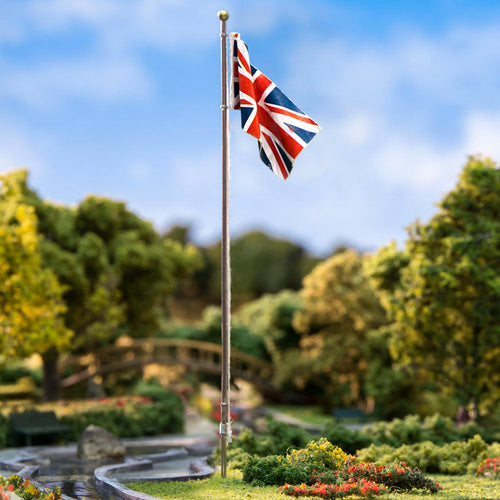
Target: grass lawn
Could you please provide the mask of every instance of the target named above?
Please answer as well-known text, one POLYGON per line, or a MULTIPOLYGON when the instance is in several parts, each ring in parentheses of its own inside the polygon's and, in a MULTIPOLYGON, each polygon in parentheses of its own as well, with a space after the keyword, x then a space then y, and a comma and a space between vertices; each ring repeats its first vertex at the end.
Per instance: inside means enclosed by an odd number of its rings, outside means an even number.
MULTIPOLYGON (((180 482, 165 482, 131 483, 126 485, 132 489, 157 497, 172 500, 284 500, 289 497, 278 493, 278 488, 273 486, 267 487, 252 487, 241 481, 241 472, 230 470, 227 478, 223 480, 219 474, 215 474, 212 478, 198 481, 180 482)), ((500 500, 500 481, 483 477, 465 476, 430 475, 445 488, 441 493, 433 494, 419 492, 384 495, 379 498, 387 500, 413 500, 425 498, 455 500, 500 500)), ((359 498, 353 495, 352 499, 359 498)))

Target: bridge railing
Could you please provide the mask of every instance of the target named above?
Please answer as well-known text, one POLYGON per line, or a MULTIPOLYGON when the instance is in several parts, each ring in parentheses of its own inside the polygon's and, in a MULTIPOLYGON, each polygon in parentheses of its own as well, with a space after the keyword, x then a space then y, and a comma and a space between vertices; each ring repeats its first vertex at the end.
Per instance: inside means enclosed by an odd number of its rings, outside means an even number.
MULTIPOLYGON (((175 364, 182 364, 195 370, 216 374, 220 373, 221 365, 222 349, 221 345, 208 342, 185 339, 134 339, 126 342, 107 347, 93 354, 81 356, 70 356, 59 363, 60 374, 69 368, 74 372, 62 381, 62 386, 67 387, 84 381, 95 375, 103 375, 127 368, 141 366, 154 363, 175 364)), ((271 364, 232 348, 231 355, 231 368, 234 377, 242 378, 256 385, 271 387, 271 380, 273 369, 271 364)))

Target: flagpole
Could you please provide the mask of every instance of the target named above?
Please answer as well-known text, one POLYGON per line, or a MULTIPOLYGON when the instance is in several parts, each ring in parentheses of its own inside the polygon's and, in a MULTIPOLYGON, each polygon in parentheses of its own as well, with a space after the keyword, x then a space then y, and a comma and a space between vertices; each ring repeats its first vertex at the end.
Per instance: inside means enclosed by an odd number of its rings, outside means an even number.
POLYGON ((221 465, 221 477, 226 478, 227 460, 227 445, 231 439, 230 404, 230 335, 231 291, 230 254, 229 209, 229 123, 228 90, 227 43, 226 22, 229 17, 228 11, 222 10, 217 13, 220 21, 221 55, 221 102, 222 140, 222 225, 221 248, 221 298, 222 320, 221 338, 222 344, 221 375, 221 418, 220 427, 221 465))

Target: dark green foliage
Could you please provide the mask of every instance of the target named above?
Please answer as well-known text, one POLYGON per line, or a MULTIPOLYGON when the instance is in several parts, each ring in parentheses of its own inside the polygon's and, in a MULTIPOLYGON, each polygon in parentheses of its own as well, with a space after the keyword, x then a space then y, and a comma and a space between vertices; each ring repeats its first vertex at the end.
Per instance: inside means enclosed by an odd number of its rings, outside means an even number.
POLYGON ((500 433, 489 428, 481 427, 477 422, 471 421, 458 427, 457 429, 460 440, 465 440, 473 438, 475 435, 479 435, 488 443, 492 443, 495 441, 500 441, 500 433))
POLYGON ((369 361, 364 384, 366 394, 375 399, 375 407, 371 416, 376 420, 389 420, 418 412, 415 403, 418 399, 421 390, 416 379, 406 370, 400 367, 394 362, 389 349, 391 334, 391 330, 385 326, 368 332, 363 348, 366 357, 369 361))
POLYGON ((349 454, 355 454, 357 450, 364 448, 370 445, 373 441, 370 433, 360 431, 352 430, 334 422, 335 423, 328 424, 322 434, 325 437, 333 444, 337 445, 349 454))
MULTIPOLYGON (((243 429, 239 435, 234 439, 228 449, 228 456, 231 466, 235 468, 242 468, 249 456, 259 456, 264 457, 268 455, 279 455, 284 456, 290 449, 301 448, 305 446, 313 437, 305 430, 274 420, 271 416, 266 417, 266 428, 262 433, 258 434, 251 430, 247 429, 243 429)), ((220 458, 220 450, 216 449, 214 455, 214 463, 220 458)))
POLYGON ((295 349, 299 347, 300 337, 293 327, 293 320, 296 313, 302 310, 302 301, 299 293, 288 290, 273 294, 267 294, 242 306, 234 316, 234 321, 246 327, 254 334, 262 339, 268 353, 277 368, 281 363, 285 352, 290 349, 295 349))
MULTIPOLYGON (((195 326, 181 325, 164 331, 157 335, 158 337, 178 338, 203 341, 221 344, 221 311, 219 307, 211 306, 204 310, 202 321, 195 326)), ((231 328, 231 347, 252 356, 262 359, 268 360, 269 356, 266 350, 264 338, 254 334, 250 328, 242 324, 237 321, 233 321, 231 328)))
MULTIPOLYGON (((371 425, 363 431, 351 430, 337 423, 333 423, 326 426, 322 434, 333 444, 341 448, 348 453, 353 454, 372 445, 372 449, 381 446, 385 449, 427 442, 426 446, 435 446, 432 450, 437 449, 445 443, 456 442, 471 437, 470 433, 475 430, 482 441, 491 443, 494 438, 491 432, 475 424, 470 424, 456 428, 451 419, 437 415, 422 420, 416 415, 411 415, 403 419, 395 419, 391 422, 381 422, 371 425)), ((245 428, 229 447, 229 455, 231 464, 239 469, 249 456, 284 455, 291 449, 304 447, 313 437, 302 429, 288 425, 267 417, 267 426, 264 432, 258 434, 245 428)), ((413 465, 425 469, 428 464, 419 462, 413 465)), ((405 461, 404 455, 398 455, 397 459, 405 461)), ((432 465, 432 452, 428 458, 432 465)))
MULTIPOLYGON (((27 184, 28 171, 17 171, 2 176, 2 200, 7 207, 9 201, 20 200, 29 207, 34 207, 38 223, 37 234, 39 238, 42 267, 51 271, 64 288, 63 299, 65 307, 64 326, 74 333, 69 349, 74 353, 94 352, 102 346, 111 343, 121 334, 126 333, 133 337, 153 336, 166 313, 168 297, 173 293, 177 281, 180 277, 189 275, 200 263, 199 253, 191 246, 183 247, 179 243, 161 238, 150 222, 143 220, 129 210, 125 203, 97 196, 89 196, 75 208, 54 205, 41 199, 27 184)), ((57 372, 58 350, 53 348, 49 353, 40 351, 44 358, 44 379, 51 382, 45 386, 44 399, 58 399, 57 372)))
POLYGON ((37 386, 40 386, 42 377, 41 369, 34 369, 28 368, 25 364, 18 362, 13 362, 11 363, 7 363, 1 368, 0 373, 0 384, 13 384, 17 382, 20 378, 30 377, 37 386))
POLYGON ((132 394, 152 399, 157 402, 162 402, 170 404, 174 407, 178 406, 180 397, 168 390, 155 378, 151 378, 146 381, 142 380, 138 381, 134 387, 132 394))
POLYGON ((306 483, 312 472, 312 468, 301 466, 289 465, 282 456, 271 455, 263 457, 249 457, 243 469, 243 481, 249 483, 254 486, 277 485, 283 485, 284 483, 293 484, 297 484, 306 483))
MULTIPOLYGON (((238 304, 257 298, 266 293, 276 293, 284 289, 297 290, 301 287, 302 279, 314 266, 320 260, 307 254, 304 248, 289 241, 270 236, 260 231, 253 231, 233 239, 231 252, 232 258, 233 300, 238 304)), ((209 303, 218 303, 220 299, 220 267, 221 257, 220 242, 210 247, 201 248, 204 261, 203 268, 195 273, 193 282, 200 294, 209 303)))
POLYGON ((8 418, 4 416, 0 413, 0 448, 6 447, 10 444, 10 440, 13 434, 13 430, 10 422, 8 418))
MULTIPOLYGON (((235 321, 232 325, 231 330, 231 344, 234 348, 242 351, 250 355, 263 359, 268 359, 263 338, 253 334, 249 328, 235 321)), ((205 340, 217 343, 221 343, 221 327, 222 321, 220 308, 216 307, 209 307, 204 311, 203 318, 201 325, 206 337, 199 340, 205 340)))
POLYGON ((408 239, 403 250, 398 250, 395 243, 379 251, 372 260, 370 273, 379 288, 382 301, 391 321, 391 352, 399 364, 407 367, 416 376, 435 383, 438 391, 453 395, 460 404, 474 408, 480 417, 497 409, 500 398, 499 382, 500 364, 498 349, 500 342, 500 328, 498 318, 500 298, 500 169, 492 160, 478 156, 469 158, 454 189, 445 196, 439 205, 439 211, 425 224, 418 221, 408 228, 408 239))
POLYGON ((189 244, 190 238, 190 227, 181 225, 174 225, 169 228, 162 236, 163 239, 167 239, 175 241, 183 245, 189 244))
POLYGON ((181 398, 171 392, 169 396, 165 396, 160 402, 140 404, 134 404, 132 408, 128 407, 119 407, 112 408, 106 407, 101 410, 92 410, 65 416, 60 419, 62 423, 68 426, 71 430, 71 439, 77 442, 87 426, 93 424, 104 428, 118 437, 138 437, 146 435, 155 435, 182 432, 184 427, 184 408, 181 398))
POLYGON ((264 457, 249 457, 243 468, 243 481, 255 486, 276 485, 282 485, 286 483, 290 485, 316 485, 320 484, 339 485, 351 481, 359 482, 364 480, 371 481, 379 485, 383 485, 393 491, 409 491, 415 489, 420 489, 435 493, 442 489, 438 484, 425 476, 420 469, 410 467, 405 464, 394 463, 390 465, 380 466, 370 463, 360 463, 353 458, 349 459, 337 470, 307 463, 299 465, 293 465, 285 458, 276 454, 264 457))
POLYGON ((271 417, 266 417, 267 428, 262 434, 258 435, 248 430, 235 441, 234 446, 240 446, 246 452, 252 455, 256 454, 260 456, 271 455, 285 455, 289 449, 304 447, 311 439, 311 435, 306 431, 298 427, 294 427, 276 420, 271 417))
POLYGON ((403 419, 396 418, 390 422, 376 422, 363 431, 350 430, 339 424, 334 423, 327 425, 323 433, 328 440, 350 453, 354 453, 373 444, 374 446, 387 445, 394 447, 399 447, 403 445, 410 445, 427 441, 439 446, 448 443, 471 438, 478 434, 484 440, 491 443, 495 437, 491 431, 471 422, 457 428, 451 419, 437 414, 422 420, 416 415, 409 415, 403 419))

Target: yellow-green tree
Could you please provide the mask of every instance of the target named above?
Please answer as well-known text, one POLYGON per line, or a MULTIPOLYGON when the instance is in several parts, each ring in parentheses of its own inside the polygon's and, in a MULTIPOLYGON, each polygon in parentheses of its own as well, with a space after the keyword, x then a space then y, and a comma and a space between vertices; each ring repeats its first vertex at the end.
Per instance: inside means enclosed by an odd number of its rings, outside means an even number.
POLYGON ((437 384, 440 390, 456 398, 458 403, 466 404, 485 412, 497 405, 500 399, 500 170, 492 160, 472 156, 466 164, 455 188, 445 196, 439 205, 439 212, 426 224, 417 222, 409 228, 407 241, 403 250, 399 251, 394 244, 382 249, 371 262, 371 274, 381 290, 383 302, 390 316, 392 333, 391 344, 392 352, 397 361, 437 384))
POLYGON ((13 200, 9 206, 4 205, 0 211, 0 282, 2 283, 0 295, 0 359, 21 358, 37 353, 47 356, 52 352, 68 348, 73 332, 64 326, 64 316, 66 309, 62 298, 64 290, 50 270, 42 267, 37 230, 37 221, 33 208, 13 200))
POLYGON ((385 314, 376 295, 363 271, 363 256, 352 249, 337 254, 316 266, 310 274, 304 278, 302 293, 303 308, 295 317, 293 323, 295 329, 301 336, 299 350, 289 355, 288 360, 280 369, 281 378, 292 378, 299 388, 315 387, 330 404, 357 404, 362 405, 366 403, 366 394, 364 388, 364 379, 369 362, 364 348, 368 332, 381 326, 385 320, 385 314))

